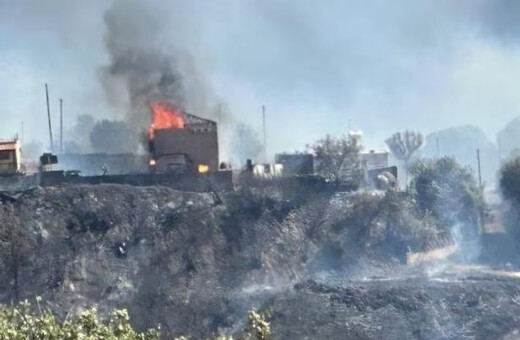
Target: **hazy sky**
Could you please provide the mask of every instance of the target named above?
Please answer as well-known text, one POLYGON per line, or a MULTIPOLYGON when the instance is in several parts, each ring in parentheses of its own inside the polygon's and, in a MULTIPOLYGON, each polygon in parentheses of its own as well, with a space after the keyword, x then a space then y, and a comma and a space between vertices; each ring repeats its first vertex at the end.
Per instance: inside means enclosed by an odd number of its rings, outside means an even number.
MULTIPOLYGON (((245 121, 259 129, 262 103, 267 106, 269 151, 299 149, 327 133, 339 134, 347 131, 349 124, 364 131, 366 142, 372 147, 382 147, 384 138, 396 130, 411 128, 426 133, 453 125, 472 124, 481 126, 491 139, 508 121, 520 114, 520 1, 514 0, 323 0, 266 0, 258 1, 236 0, 203 1, 193 0, 127 0, 130 7, 139 1, 160 27, 153 43, 179 51, 192 58, 192 65, 206 82, 206 86, 216 99, 227 104, 238 121, 245 121)), ((0 116, 0 137, 8 138, 19 131, 23 119, 26 139, 47 139, 44 82, 50 85, 53 115, 57 124, 58 98, 65 98, 66 124, 72 125, 76 114, 89 113, 99 117, 122 117, 123 113, 108 100, 100 80, 101 68, 109 63, 104 44, 104 14, 112 3, 106 0, 0 0, 0 116)))

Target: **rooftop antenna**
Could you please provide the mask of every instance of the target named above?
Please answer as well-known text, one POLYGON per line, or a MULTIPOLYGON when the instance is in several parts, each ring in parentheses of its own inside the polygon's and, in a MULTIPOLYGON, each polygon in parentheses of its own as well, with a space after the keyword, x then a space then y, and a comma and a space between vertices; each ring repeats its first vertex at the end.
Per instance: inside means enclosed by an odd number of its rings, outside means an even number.
POLYGON ((479 185, 481 189, 482 187, 482 183, 481 166, 480 149, 477 149, 477 155, 478 171, 478 175, 479 185))
POLYGON ((49 101, 48 86, 46 82, 45 86, 46 96, 47 109, 48 119, 49 132, 50 140, 50 144, 51 152, 53 152, 53 145, 52 128, 51 121, 50 108, 49 101))
POLYGON ((262 110, 263 128, 263 144, 264 162, 267 162, 266 145, 266 128, 265 109, 265 105, 262 105, 262 110))
POLYGON ((60 104, 60 153, 63 154, 63 99, 59 98, 60 104))

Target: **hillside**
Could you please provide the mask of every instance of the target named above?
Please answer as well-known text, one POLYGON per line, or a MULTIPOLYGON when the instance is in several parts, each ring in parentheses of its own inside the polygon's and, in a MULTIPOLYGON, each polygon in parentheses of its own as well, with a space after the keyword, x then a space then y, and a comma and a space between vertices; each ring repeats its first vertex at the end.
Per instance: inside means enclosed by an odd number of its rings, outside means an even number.
MULTIPOLYGON (((36 188, 13 201, 14 213, 9 213, 8 203, 4 204, 1 217, 2 227, 15 227, 23 231, 18 235, 19 253, 18 289, 21 299, 41 296, 49 308, 63 316, 96 304, 103 313, 115 307, 128 308, 132 323, 140 330, 160 324, 164 332, 171 334, 190 334, 195 339, 223 333, 230 334, 242 329, 248 309, 274 306, 273 328, 285 339, 294 331, 283 317, 311 307, 305 298, 299 303, 290 302, 293 296, 300 302, 301 287, 293 291, 294 284, 331 276, 357 281, 367 277, 391 275, 404 267, 402 263, 406 251, 428 248, 427 240, 435 240, 439 235, 434 228, 421 228, 421 221, 412 214, 412 207, 397 193, 350 193, 320 194, 302 201, 281 199, 277 193, 243 191, 226 193, 218 199, 210 194, 182 192, 162 187, 137 187, 112 185, 36 188)), ((4 257, 0 286, 1 302, 8 303, 14 299, 16 291, 12 271, 4 257)), ((328 301, 320 291, 305 289, 317 296, 316 318, 327 317, 328 301)))

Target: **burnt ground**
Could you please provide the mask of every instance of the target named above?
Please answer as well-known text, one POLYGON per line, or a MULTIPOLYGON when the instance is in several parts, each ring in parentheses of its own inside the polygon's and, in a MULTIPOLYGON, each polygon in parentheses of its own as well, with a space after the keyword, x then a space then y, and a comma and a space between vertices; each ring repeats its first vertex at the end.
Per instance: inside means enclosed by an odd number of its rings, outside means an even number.
MULTIPOLYGON (((247 192, 222 194, 222 203, 211 194, 182 192, 162 187, 136 187, 116 185, 76 186, 34 189, 12 201, 16 217, 13 221, 2 219, 0 224, 21 228, 25 236, 19 279, 20 299, 42 296, 46 306, 62 316, 96 304, 102 313, 114 307, 128 308, 133 325, 141 329, 161 324, 163 331, 174 334, 188 334, 197 339, 240 331, 251 308, 272 309, 272 326, 275 339, 486 339, 513 338, 518 325, 520 286, 515 274, 517 251, 509 239, 507 257, 501 251, 508 236, 496 235, 483 239, 482 266, 442 264, 421 268, 405 268, 400 259, 401 249, 418 244, 407 237, 421 222, 406 214, 406 206, 387 204, 381 196, 362 193, 312 197, 299 202, 247 192), (399 212, 388 217, 388 209, 399 212)), ((13 301, 13 280, 4 264, 0 266, 0 300, 5 303, 13 301)), ((426 234, 417 234, 416 239, 422 239, 426 234)))
POLYGON ((452 277, 377 279, 353 282, 347 280, 339 284, 322 283, 318 281, 308 281, 295 285, 294 289, 273 300, 273 330, 278 339, 499 339, 515 333, 520 321, 520 288, 518 279, 504 276, 474 274, 470 277, 452 277))

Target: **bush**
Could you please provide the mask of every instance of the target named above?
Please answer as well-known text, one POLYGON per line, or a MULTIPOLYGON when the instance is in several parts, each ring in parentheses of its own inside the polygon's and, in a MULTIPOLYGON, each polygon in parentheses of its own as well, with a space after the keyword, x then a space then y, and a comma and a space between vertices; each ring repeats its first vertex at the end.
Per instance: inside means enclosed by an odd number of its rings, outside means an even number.
POLYGON ((504 197, 515 202, 515 203, 520 204, 520 156, 509 161, 503 165, 500 171, 500 187, 504 197))
MULTIPOLYGON (((39 296, 37 300, 37 313, 27 300, 14 307, 10 306, 0 305, 0 339, 19 340, 140 340, 158 340, 162 337, 159 328, 151 329, 146 332, 136 332, 129 323, 129 316, 125 309, 114 309, 107 318, 102 319, 95 308, 88 309, 64 321, 59 320, 49 311, 41 311, 39 296)), ((266 321, 267 313, 261 313, 254 310, 249 312, 247 329, 242 334, 238 334, 235 339, 240 340, 267 340, 271 338, 270 324, 266 321)), ((217 337, 215 340, 232 340, 233 337, 217 337)), ((178 337, 174 340, 187 340, 187 337, 178 337)))
POLYGON ((0 306, 0 335, 2 339, 19 340, 81 340, 95 340, 99 339, 114 340, 157 340, 161 337, 158 329, 153 329, 144 333, 136 332, 129 323, 129 317, 126 310, 115 310, 111 312, 109 317, 104 320, 100 318, 96 309, 89 309, 67 320, 63 321, 58 320, 51 312, 45 311, 38 313, 32 312, 30 304, 26 301, 15 307, 0 306))
POLYGON ((359 155, 361 147, 355 138, 345 136, 338 138, 328 135, 326 137, 318 141, 309 147, 315 155, 317 173, 327 179, 336 184, 342 183, 350 183, 359 184, 363 177, 363 172, 361 168, 361 164, 359 155))
POLYGON ((419 210, 423 214, 430 214, 444 229, 449 229, 458 224, 464 225, 467 231, 477 231, 481 212, 483 208, 483 200, 481 190, 478 186, 470 168, 461 166, 453 157, 443 157, 438 159, 428 159, 418 161, 411 166, 412 179, 408 188, 408 192, 415 201, 419 210))
POLYGON ((504 225, 508 232, 516 236, 516 237, 520 236, 520 230, 519 226, 520 216, 520 157, 517 157, 510 160, 503 165, 500 171, 500 177, 499 182, 501 191, 504 197, 511 203, 506 211, 504 215, 504 225))

